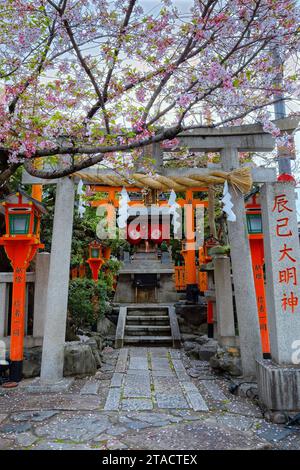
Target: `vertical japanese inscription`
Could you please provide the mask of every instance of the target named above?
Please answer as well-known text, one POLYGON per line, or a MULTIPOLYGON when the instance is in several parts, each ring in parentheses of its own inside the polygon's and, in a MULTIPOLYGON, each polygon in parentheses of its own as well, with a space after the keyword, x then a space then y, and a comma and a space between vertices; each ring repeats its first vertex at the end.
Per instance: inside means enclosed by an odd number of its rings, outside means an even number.
POLYGON ((291 238, 295 235, 290 226, 290 216, 294 211, 290 208, 288 198, 285 192, 275 196, 273 209, 272 210, 276 216, 276 237, 281 238, 281 247, 278 254, 279 267, 278 272, 278 280, 279 284, 283 285, 283 292, 281 300, 282 312, 292 314, 296 313, 299 303, 299 299, 296 293, 294 292, 293 287, 298 285, 297 266, 297 260, 295 256, 293 246, 289 242, 291 238))

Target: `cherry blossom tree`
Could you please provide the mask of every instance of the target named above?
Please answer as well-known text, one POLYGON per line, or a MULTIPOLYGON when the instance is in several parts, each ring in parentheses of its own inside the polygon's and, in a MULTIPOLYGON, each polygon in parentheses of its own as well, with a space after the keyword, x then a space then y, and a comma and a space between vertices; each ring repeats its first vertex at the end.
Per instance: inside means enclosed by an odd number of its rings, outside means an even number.
POLYGON ((297 55, 299 51, 299 11, 296 0, 202 0, 188 1, 184 12, 176 7, 176 1, 162 0, 151 8, 146 0, 0 0, 0 185, 4 184, 22 163, 32 175, 49 178, 64 176, 107 159, 117 162, 120 152, 130 152, 141 159, 143 147, 161 141, 167 148, 176 145, 178 134, 185 130, 210 126, 220 126, 261 121, 269 132, 278 138, 278 129, 269 121, 268 107, 285 95, 286 99, 298 99, 299 91, 297 55), (48 169, 41 168, 33 162, 42 157, 48 169), (281 59, 282 64, 274 63, 273 54, 274 49, 281 59), (213 123, 206 120, 206 112, 213 116, 213 123), (281 65, 288 59, 288 68, 281 65))

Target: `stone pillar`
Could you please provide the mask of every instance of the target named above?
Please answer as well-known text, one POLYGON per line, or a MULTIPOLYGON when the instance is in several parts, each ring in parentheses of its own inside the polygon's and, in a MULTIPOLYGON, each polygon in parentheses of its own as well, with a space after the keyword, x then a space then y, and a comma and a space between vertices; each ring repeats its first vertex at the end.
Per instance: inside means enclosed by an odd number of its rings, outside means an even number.
POLYGON ((44 329, 46 309, 46 299, 48 286, 48 282, 50 259, 50 254, 46 252, 41 252, 36 255, 35 285, 34 298, 34 308, 33 331, 33 338, 42 338, 44 334, 44 329))
POLYGON ((57 184, 52 240, 46 306, 46 310, 44 334, 41 375, 41 384, 53 384, 62 380, 63 376, 64 350, 66 325, 68 294, 70 262, 74 205, 74 196, 75 194, 73 181, 67 177, 59 180, 57 184))
POLYGON ((300 411, 300 273, 300 252, 295 199, 295 186, 289 183, 277 182, 264 184, 261 190, 261 198, 266 275, 266 292, 271 356, 272 360, 258 361, 258 386, 260 399, 270 410, 300 411))
MULTIPOLYGON (((254 377, 256 374, 256 360, 262 358, 262 352, 255 290, 252 267, 251 256, 247 231, 245 211, 244 195, 240 192, 234 189, 229 185, 229 189, 231 196, 233 205, 233 211, 236 216, 236 222, 227 222, 231 257, 233 278, 237 315, 239 332, 241 357, 244 377, 254 377)), ((231 148, 224 148, 221 152, 222 164, 224 171, 231 171, 239 166, 238 153, 237 149, 231 148)))
POLYGON ((217 328, 217 338, 221 345, 227 347, 233 347, 236 345, 235 336, 234 313, 233 308, 231 273, 230 261, 229 256, 215 255, 213 260, 216 298, 217 328))
POLYGON ((268 313, 270 317, 269 322, 270 345, 272 359, 279 364, 292 364, 293 342, 300 339, 300 271, 299 267, 300 259, 300 252, 295 201, 295 187, 291 184, 277 182, 270 184, 264 184, 261 190, 261 197, 266 273, 266 288, 268 313))
POLYGON ((0 282, 0 338, 3 338, 5 333, 6 318, 7 296, 7 284, 4 282, 0 282))

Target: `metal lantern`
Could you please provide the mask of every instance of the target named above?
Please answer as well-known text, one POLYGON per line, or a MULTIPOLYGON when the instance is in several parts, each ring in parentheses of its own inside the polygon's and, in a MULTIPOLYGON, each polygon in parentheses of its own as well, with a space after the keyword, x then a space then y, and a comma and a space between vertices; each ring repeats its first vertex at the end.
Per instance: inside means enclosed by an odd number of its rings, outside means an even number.
POLYGON ((23 191, 19 190, 18 192, 7 196, 0 206, 1 212, 5 214, 6 232, 0 239, 0 245, 4 246, 5 252, 11 263, 13 270, 13 286, 11 310, 10 371, 10 380, 14 386, 21 380, 22 375, 24 340, 25 310, 25 301, 26 271, 29 265, 39 248, 45 247, 40 242, 40 221, 41 215, 47 211, 40 202, 30 197, 23 191))
POLYGON ((104 262, 102 250, 102 245, 96 241, 94 241, 89 244, 89 257, 87 261, 89 265, 92 272, 92 276, 94 281, 98 280, 99 269, 100 270, 104 262))
POLYGON ((89 258, 94 259, 98 259, 102 257, 102 246, 99 242, 95 241, 94 241, 89 244, 89 258))
POLYGON ((249 235, 254 234, 262 234, 262 222, 261 213, 258 211, 248 211, 246 214, 247 223, 247 227, 249 235))
POLYGON ((20 189, 18 192, 7 196, 6 200, 2 204, 2 211, 5 215, 6 231, 5 237, 18 237, 16 238, 31 236, 39 238, 40 224, 41 214, 46 212, 44 206, 38 201, 32 198, 22 191, 20 189))

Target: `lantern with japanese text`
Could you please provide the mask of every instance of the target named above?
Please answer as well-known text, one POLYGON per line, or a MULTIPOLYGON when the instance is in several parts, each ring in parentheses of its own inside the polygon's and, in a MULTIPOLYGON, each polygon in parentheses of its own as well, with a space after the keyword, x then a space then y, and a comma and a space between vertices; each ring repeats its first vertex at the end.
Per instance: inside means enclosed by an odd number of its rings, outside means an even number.
POLYGON ((19 190, 18 192, 10 195, 2 202, 0 210, 5 216, 6 233, 0 239, 0 244, 4 246, 5 252, 11 263, 14 272, 13 279, 12 307, 11 316, 10 367, 10 381, 18 383, 22 377, 25 311, 26 271, 37 250, 44 247, 40 242, 40 221, 42 213, 46 212, 44 206, 38 201, 30 197, 23 191, 19 190))

